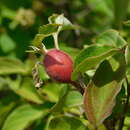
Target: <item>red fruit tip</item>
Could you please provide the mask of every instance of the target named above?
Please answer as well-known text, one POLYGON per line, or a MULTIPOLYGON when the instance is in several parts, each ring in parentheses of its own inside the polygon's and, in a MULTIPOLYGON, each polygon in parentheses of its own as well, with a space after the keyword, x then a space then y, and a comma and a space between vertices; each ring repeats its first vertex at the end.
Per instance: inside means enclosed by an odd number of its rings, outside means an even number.
POLYGON ((71 81, 71 76, 73 69, 73 62, 70 56, 66 53, 60 50, 54 49, 52 49, 48 51, 45 56, 43 61, 45 69, 48 75, 53 79, 59 82, 66 83, 70 83, 71 81))

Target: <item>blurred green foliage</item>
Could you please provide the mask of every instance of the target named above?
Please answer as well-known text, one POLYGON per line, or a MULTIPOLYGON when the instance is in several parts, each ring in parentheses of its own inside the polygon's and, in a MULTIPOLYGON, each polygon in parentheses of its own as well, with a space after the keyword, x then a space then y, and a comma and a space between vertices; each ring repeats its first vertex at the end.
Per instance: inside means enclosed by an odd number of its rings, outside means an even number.
MULTIPOLYGON (((67 84, 56 83, 49 78, 45 72, 44 68, 39 68, 40 76, 43 81, 43 85, 38 91, 34 85, 32 75, 32 69, 37 61, 42 61, 43 57, 32 53, 28 53, 26 52, 33 43, 33 40, 38 31, 39 26, 43 25, 48 23, 48 17, 55 13, 62 14, 62 13, 74 24, 81 28, 78 30, 67 30, 60 33, 59 38, 59 44, 60 48, 70 54, 74 60, 80 50, 91 44, 95 42, 99 42, 102 44, 106 43, 106 38, 110 43, 115 39, 111 36, 119 33, 115 32, 111 32, 109 35, 112 37, 112 41, 106 37, 102 40, 102 36, 96 37, 101 33, 109 29, 116 29, 120 32, 121 36, 125 38, 130 44, 130 28, 129 24, 130 16, 130 4, 129 0, 0 0, 0 129, 5 130, 24 130, 22 129, 31 130, 87 130, 87 128, 92 129, 92 126, 88 122, 82 113, 84 112, 82 107, 83 103, 83 96, 78 92, 71 86, 67 84)), ((44 39, 45 46, 49 49, 55 47, 51 36, 44 39)), ((126 117, 125 123, 124 130, 130 129, 130 110, 126 117)), ((118 37, 121 43, 113 41, 115 43, 124 44, 124 41, 119 37, 118 37)), ((105 130, 105 126, 101 124, 99 130, 105 130)), ((123 94, 122 98, 118 99, 122 102, 125 94, 121 91, 123 94)))

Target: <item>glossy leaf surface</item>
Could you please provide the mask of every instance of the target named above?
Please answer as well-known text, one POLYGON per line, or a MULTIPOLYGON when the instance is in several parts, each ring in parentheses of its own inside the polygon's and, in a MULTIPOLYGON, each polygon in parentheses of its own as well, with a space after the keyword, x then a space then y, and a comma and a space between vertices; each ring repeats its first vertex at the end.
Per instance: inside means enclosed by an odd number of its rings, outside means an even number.
POLYGON ((122 53, 118 53, 118 54, 114 56, 114 60, 119 64, 115 64, 110 58, 110 60, 106 60, 102 62, 96 71, 95 74, 90 82, 87 86, 84 96, 84 102, 86 114, 89 121, 95 126, 99 126, 112 112, 112 110, 115 104, 115 98, 119 92, 121 88, 122 82, 125 75, 126 69, 125 58, 123 54, 122 53), (105 69, 105 74, 104 72, 105 69))
POLYGON ((119 49, 115 49, 109 46, 103 45, 105 46, 97 45, 93 45, 91 46, 90 46, 85 49, 76 57, 74 67, 75 67, 73 72, 72 75, 72 80, 76 80, 78 77, 79 73, 83 73, 90 69, 91 69, 101 63, 101 61, 102 61, 107 58, 113 55, 119 51, 119 49))
POLYGON ((17 108, 10 114, 5 122, 3 127, 2 130, 22 130, 24 129, 31 123, 35 120, 41 117, 46 115, 48 113, 48 109, 45 107, 38 107, 31 105, 23 105, 17 108))

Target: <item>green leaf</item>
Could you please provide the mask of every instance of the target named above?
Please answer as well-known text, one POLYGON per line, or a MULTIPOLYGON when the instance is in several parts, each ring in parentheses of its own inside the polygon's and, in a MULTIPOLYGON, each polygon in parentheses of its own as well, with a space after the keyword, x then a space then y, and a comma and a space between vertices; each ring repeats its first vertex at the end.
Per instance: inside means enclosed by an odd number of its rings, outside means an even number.
POLYGON ((19 100, 19 97, 15 94, 10 91, 4 91, 6 90, 0 92, 3 93, 4 92, 3 96, 1 96, 0 103, 0 129, 2 127, 3 123, 7 117, 8 115, 9 113, 10 115, 11 110, 16 106, 16 102, 20 101, 19 100))
POLYGON ((14 10, 10 9, 5 6, 1 6, 1 16, 9 19, 14 20, 15 16, 16 16, 16 12, 14 10))
POLYGON ((95 126, 99 126, 107 117, 111 115, 113 107, 114 107, 115 103, 115 99, 117 95, 121 89, 123 78, 124 80, 126 69, 125 58, 123 54, 124 53, 118 53, 113 57, 115 61, 115 62, 117 62, 116 66, 113 61, 112 63, 112 60, 106 60, 102 62, 96 71, 95 74, 92 79, 88 85, 85 90, 84 98, 84 102, 85 110, 88 120, 95 126))
POLYGON ((0 117, 1 119, 4 115, 8 115, 6 114, 15 106, 15 102, 17 102, 19 98, 18 96, 10 91, 8 93, 7 90, 5 95, 1 97, 0 104, 0 117))
POLYGON ((119 116, 123 113, 124 109, 124 105, 123 101, 126 97, 126 91, 124 85, 122 85, 121 91, 119 93, 116 97, 116 104, 114 108, 113 107, 113 111, 110 117, 111 118, 119 118, 119 116))
POLYGON ((33 41, 33 45, 37 46, 41 45, 44 38, 52 35, 57 32, 60 25, 58 24, 48 24, 46 25, 40 26, 38 34, 36 35, 33 41))
POLYGON ((49 79, 49 77, 46 72, 44 67, 40 65, 38 67, 38 73, 41 80, 45 80, 49 79))
POLYGON ((95 57, 96 56, 101 55, 106 52, 114 48, 110 47, 112 46, 108 46, 104 45, 104 46, 97 44, 93 44, 95 45, 91 45, 82 50, 76 58, 74 65, 74 67, 77 67, 81 62, 82 64, 82 60, 83 61, 87 58, 95 57))
POLYGON ((69 91, 69 92, 67 96, 65 102, 64 100, 65 104, 65 107, 72 107, 79 106, 83 104, 83 96, 81 95, 82 94, 77 91, 69 91))
POLYGON ((59 24, 48 24, 46 25, 40 26, 39 30, 39 34, 44 34, 42 35, 48 36, 52 35, 52 34, 57 32, 59 26, 62 26, 59 24))
POLYGON ((24 129, 34 121, 40 118, 46 116, 44 115, 48 114, 48 109, 45 105, 44 107, 42 106, 43 107, 39 106, 39 107, 31 105, 25 105, 21 106, 17 108, 10 114, 5 122, 3 127, 2 130, 22 130, 24 129))
POLYGON ((39 29, 39 31, 37 35, 35 37, 33 41, 33 45, 38 46, 41 44, 44 38, 49 36, 53 35, 54 38, 54 34, 58 35, 59 32, 63 30, 74 29, 80 28, 79 27, 74 25, 66 18, 65 18, 63 14, 60 15, 56 14, 52 14, 54 15, 50 16, 48 20, 49 20, 49 24, 41 26, 39 29))
POLYGON ((0 78, 0 90, 1 92, 4 88, 5 90, 5 86, 7 85, 7 82, 5 78, 1 77, 0 78))
POLYGON ((57 117, 52 119, 50 122, 49 126, 47 130, 85 130, 89 128, 86 128, 86 127, 80 120, 73 117, 61 116, 62 117, 57 117))
POLYGON ((11 37, 8 37, 10 36, 5 33, 4 32, 1 36, 0 34, 0 46, 3 52, 7 53, 15 49, 16 45, 15 41, 12 40, 11 37))
MULTIPOLYGON (((109 5, 110 0, 100 0, 100 2, 97 0, 88 0, 87 3, 89 4, 90 8, 93 8, 91 9, 95 11, 93 12, 97 11, 95 12, 100 12, 105 14, 106 15, 110 17, 111 15, 112 17, 112 12, 113 14, 112 9, 112 8, 109 8, 109 5)), ((111 7, 111 4, 110 6, 111 7)))
POLYGON ((27 72, 27 70, 24 65, 21 61, 17 59, 13 59, 5 57, 0 57, 0 75, 4 75, 17 73, 26 74, 27 72))
POLYGON ((124 47, 127 43, 120 35, 118 31, 114 30, 110 29, 112 30, 109 30, 105 32, 100 35, 95 39, 95 43, 99 44, 112 46, 115 47, 120 48, 124 47))
POLYGON ((83 104, 83 97, 82 96, 79 92, 75 91, 69 91, 69 90, 68 86, 64 87, 63 88, 61 91, 61 94, 59 98, 59 100, 54 106, 51 111, 57 113, 61 112, 61 110, 62 112, 64 108, 69 108, 73 107, 80 106, 83 104))
POLYGON ((117 27, 121 27, 122 23, 122 22, 125 18, 127 14, 129 4, 129 0, 113 0, 114 8, 115 21, 115 25, 117 25, 117 27))
POLYGON ((33 41, 32 42, 34 46, 38 46, 42 44, 42 42, 45 37, 43 34, 36 34, 36 35, 33 41))
POLYGON ((35 103, 42 104, 43 102, 43 101, 41 97, 37 92, 37 90, 36 90, 31 78, 26 77, 23 79, 22 80, 19 76, 19 78, 13 81, 9 79, 8 80, 9 87, 17 94, 21 96, 27 100, 31 101, 35 103))
POLYGON ((74 48, 70 47, 67 46, 62 44, 60 47, 61 49, 62 50, 66 52, 72 57, 75 59, 78 54, 80 51, 78 48, 74 48))
POLYGON ((48 83, 44 85, 42 91, 41 91, 45 96, 46 94, 46 98, 50 101, 53 102, 57 102, 59 98, 59 96, 62 94, 60 93, 62 88, 64 87, 64 84, 52 83, 48 83))
POLYGON ((63 14, 57 15, 59 14, 54 14, 48 18, 49 22, 49 23, 54 24, 59 24, 63 27, 60 27, 58 31, 71 29, 75 29, 78 28, 78 27, 74 25, 65 17, 64 16, 63 14))
POLYGON ((130 117, 128 116, 126 117, 124 123, 126 127, 127 125, 127 129, 129 129, 130 123, 130 117))
POLYGON ((0 111, 1 109, 0 116, 0 129, 1 127, 3 124, 3 123, 10 112, 14 107, 16 105, 13 103, 11 103, 5 106, 1 106, 1 101, 0 104, 0 111))
POLYGON ((63 106, 64 108, 65 103, 69 90, 68 86, 66 86, 62 88, 60 93, 62 94, 59 96, 59 99, 57 103, 52 107, 51 112, 55 113, 59 113, 59 112, 63 111, 63 106))
POLYGON ((78 74, 81 73, 83 73, 90 69, 91 69, 97 65, 105 59, 113 55, 119 51, 119 49, 116 49, 110 46, 102 45, 104 46, 100 45, 96 45, 98 44, 94 45, 93 45, 86 48, 76 57, 74 66, 74 70, 72 74, 72 80, 76 80, 78 78, 78 74))

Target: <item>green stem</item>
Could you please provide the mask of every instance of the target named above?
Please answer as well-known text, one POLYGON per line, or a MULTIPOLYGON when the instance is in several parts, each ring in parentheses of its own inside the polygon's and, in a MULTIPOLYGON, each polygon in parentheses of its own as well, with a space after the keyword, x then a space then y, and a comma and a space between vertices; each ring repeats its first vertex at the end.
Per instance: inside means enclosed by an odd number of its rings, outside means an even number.
POLYGON ((42 44, 42 49, 41 50, 43 54, 46 54, 48 51, 45 46, 46 45, 42 44))
POLYGON ((56 33, 54 34, 53 35, 54 40, 55 48, 59 50, 58 39, 58 33, 56 33))

